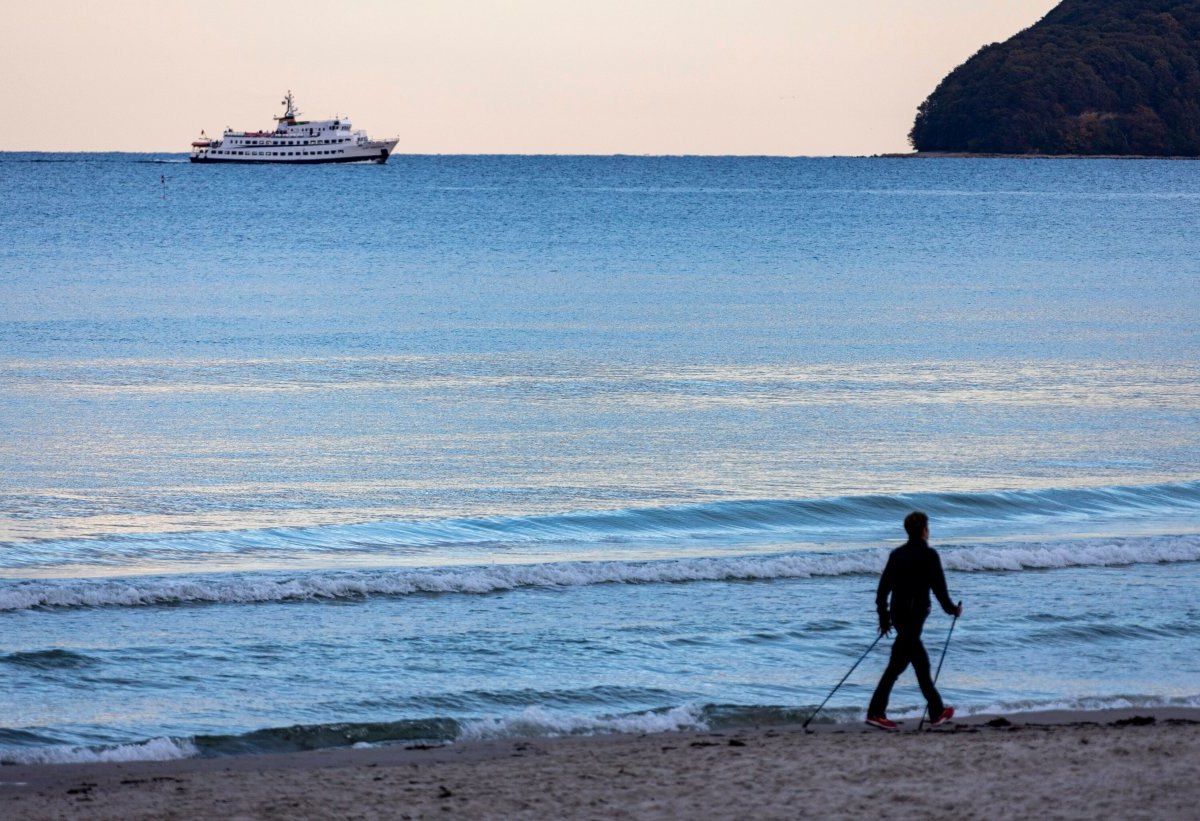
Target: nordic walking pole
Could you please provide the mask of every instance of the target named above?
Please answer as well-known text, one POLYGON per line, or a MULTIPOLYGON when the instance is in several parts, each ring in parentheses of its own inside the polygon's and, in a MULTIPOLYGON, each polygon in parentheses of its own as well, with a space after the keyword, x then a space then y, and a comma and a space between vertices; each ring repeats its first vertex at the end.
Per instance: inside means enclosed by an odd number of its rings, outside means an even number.
MULTIPOLYGON (((950 627, 933 681, 935 685, 940 674, 954 627, 957 621, 958 615, 956 614, 950 627)), ((918 726, 918 730, 921 730, 928 713, 928 705, 927 705, 918 726)), ((962 602, 960 599, 957 606, 961 613, 962 602)))
POLYGON ((806 729, 810 723, 825 705, 828 701, 872 650, 883 636, 883 633, 879 633, 871 644, 850 669, 827 696, 824 700, 802 725, 802 729, 806 729))

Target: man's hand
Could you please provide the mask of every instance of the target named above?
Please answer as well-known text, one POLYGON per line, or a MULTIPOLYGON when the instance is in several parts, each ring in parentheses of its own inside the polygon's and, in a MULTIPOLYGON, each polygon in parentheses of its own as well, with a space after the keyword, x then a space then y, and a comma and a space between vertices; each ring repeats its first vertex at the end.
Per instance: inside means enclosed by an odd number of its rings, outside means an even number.
POLYGON ((890 633, 891 629, 891 625, 889 621, 885 620, 881 620, 879 626, 879 634, 882 636, 886 636, 890 633))
POLYGON ((956 618, 961 617, 963 612, 963 607, 961 599, 957 605, 955 614, 954 614, 956 618))

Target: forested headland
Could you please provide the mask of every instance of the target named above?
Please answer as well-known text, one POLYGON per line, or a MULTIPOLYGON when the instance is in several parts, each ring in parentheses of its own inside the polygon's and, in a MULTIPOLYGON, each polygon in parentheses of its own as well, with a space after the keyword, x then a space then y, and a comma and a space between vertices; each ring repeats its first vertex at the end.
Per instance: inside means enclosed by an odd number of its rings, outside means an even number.
POLYGON ((1005 42, 987 45, 948 75, 919 107, 909 140, 918 152, 1029 154, 1200 156, 1200 0, 1064 0, 1039 22, 1005 42))

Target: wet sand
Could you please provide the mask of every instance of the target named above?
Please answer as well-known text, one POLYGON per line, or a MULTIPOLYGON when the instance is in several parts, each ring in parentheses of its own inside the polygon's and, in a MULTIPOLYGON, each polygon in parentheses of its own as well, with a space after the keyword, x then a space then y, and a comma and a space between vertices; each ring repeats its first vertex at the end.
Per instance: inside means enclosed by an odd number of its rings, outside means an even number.
POLYGON ((157 762, 0 767, 0 817, 17 819, 374 818, 913 818, 1196 818, 1200 807, 1200 709, 1166 708, 1092 712, 1066 712, 974 717, 937 730, 915 733, 915 720, 896 733, 844 725, 791 726, 629 736, 489 741, 433 747, 393 747, 157 762))

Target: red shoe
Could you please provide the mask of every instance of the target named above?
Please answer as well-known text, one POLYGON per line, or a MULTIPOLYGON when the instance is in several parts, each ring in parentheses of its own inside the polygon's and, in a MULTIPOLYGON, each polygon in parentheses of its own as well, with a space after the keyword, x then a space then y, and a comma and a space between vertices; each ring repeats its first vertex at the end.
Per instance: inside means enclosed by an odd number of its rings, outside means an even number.
POLYGON ((930 727, 937 727, 947 722, 954 716, 955 712, 954 707, 945 707, 941 714, 935 719, 930 722, 930 727))
POLYGON ((888 731, 898 730, 898 725, 884 716, 867 716, 865 723, 871 726, 888 731))

